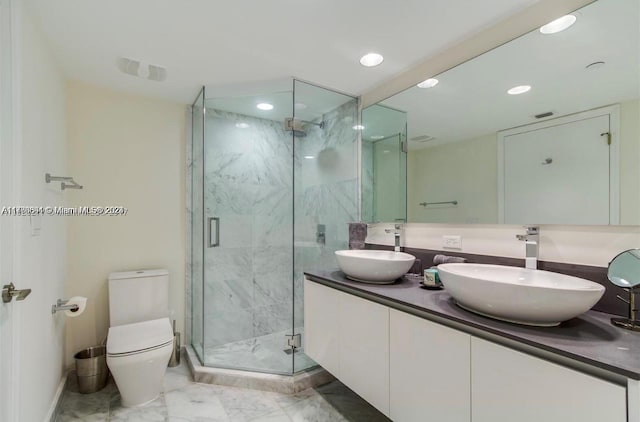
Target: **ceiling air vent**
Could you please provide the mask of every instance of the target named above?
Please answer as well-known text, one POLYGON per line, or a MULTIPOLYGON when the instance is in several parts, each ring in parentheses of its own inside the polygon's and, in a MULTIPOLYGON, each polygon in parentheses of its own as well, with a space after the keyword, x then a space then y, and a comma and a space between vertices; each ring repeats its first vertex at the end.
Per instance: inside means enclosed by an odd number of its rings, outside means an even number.
POLYGON ((416 142, 420 142, 422 143, 431 141, 435 139, 435 137, 427 135, 420 135, 422 136, 417 136, 410 138, 410 140, 416 142))
POLYGON ((119 69, 124 73, 134 76, 154 81, 164 81, 167 77, 167 72, 166 68, 156 65, 144 63, 138 60, 123 57, 119 59, 117 64, 119 69))
POLYGON ((549 111, 550 112, 546 112, 535 115, 533 116, 537 119, 540 119, 552 116, 555 114, 553 112, 549 111))

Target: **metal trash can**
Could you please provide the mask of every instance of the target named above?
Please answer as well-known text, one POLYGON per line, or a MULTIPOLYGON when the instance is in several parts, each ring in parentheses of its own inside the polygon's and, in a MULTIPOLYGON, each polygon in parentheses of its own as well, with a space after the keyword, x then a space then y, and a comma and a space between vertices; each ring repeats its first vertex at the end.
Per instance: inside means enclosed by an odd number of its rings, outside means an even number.
POLYGON ((74 355, 76 366, 76 371, 78 383, 78 388, 80 393, 87 394, 97 392, 105 387, 108 379, 108 370, 106 362, 106 346, 95 346, 79 351, 74 355))
POLYGON ((169 367, 175 367, 179 365, 180 363, 180 333, 175 332, 177 333, 174 333, 174 340, 172 353, 168 364, 169 367))

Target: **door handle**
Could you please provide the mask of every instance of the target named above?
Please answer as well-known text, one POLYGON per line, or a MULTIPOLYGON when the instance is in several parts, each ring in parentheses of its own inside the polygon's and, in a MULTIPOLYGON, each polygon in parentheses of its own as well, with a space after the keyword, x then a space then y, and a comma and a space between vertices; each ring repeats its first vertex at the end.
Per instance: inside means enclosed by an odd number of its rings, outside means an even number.
POLYGON ((208 217, 208 230, 209 234, 208 239, 208 247, 216 247, 220 246, 219 234, 220 224, 220 217, 208 217), (213 233, 215 227, 215 236, 213 233))
POLYGON ((16 289, 13 283, 3 286, 2 291, 2 299, 3 303, 10 303, 15 296, 17 301, 22 301, 31 293, 31 289, 16 289))

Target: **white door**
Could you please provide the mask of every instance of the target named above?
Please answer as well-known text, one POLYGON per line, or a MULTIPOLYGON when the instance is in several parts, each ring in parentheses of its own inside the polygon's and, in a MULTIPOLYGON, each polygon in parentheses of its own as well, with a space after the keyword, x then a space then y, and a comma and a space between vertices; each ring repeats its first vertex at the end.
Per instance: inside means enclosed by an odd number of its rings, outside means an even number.
POLYGON ((589 115, 578 115, 514 129, 502 133, 501 144, 503 169, 502 200, 503 222, 509 224, 558 224, 605 225, 618 223, 617 206, 611 207, 617 201, 615 187, 611 177, 617 170, 612 168, 611 152, 612 146, 608 143, 612 133, 610 113, 605 111, 589 115))
MULTIPOLYGON (((5 206, 11 205, 12 173, 12 115, 11 62, 11 14, 10 3, 6 0, 0 0, 0 209, 5 206)), ((17 379, 13 364, 13 339, 14 335, 13 324, 13 303, 4 303, 0 299, 0 421, 12 421, 16 420, 14 404, 17 390, 15 383, 17 379)), ((13 280, 13 223, 14 217, 0 215, 0 288, 13 280)))

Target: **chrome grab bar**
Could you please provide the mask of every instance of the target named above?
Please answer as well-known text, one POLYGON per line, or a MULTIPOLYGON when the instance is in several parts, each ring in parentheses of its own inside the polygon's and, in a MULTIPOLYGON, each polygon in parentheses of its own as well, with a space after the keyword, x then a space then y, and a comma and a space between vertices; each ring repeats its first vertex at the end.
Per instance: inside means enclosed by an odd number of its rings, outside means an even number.
POLYGON ((50 183, 53 181, 61 181, 61 190, 70 189, 83 189, 83 186, 78 183, 71 177, 67 177, 53 176, 49 173, 45 173, 45 179, 46 183, 50 183))
POLYGON ((423 202, 419 203, 420 206, 424 206, 425 207, 431 205, 441 205, 448 204, 457 205, 458 203, 457 199, 452 201, 434 202, 423 202))

